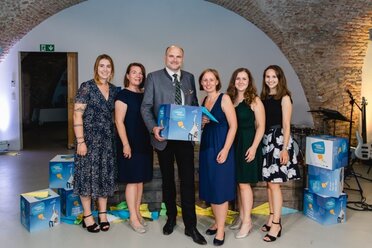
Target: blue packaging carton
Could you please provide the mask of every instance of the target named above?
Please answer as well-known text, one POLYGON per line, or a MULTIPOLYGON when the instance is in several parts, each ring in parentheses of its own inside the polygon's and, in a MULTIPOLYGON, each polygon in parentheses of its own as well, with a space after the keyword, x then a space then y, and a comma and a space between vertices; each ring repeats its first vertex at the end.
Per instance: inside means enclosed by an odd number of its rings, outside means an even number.
POLYGON ((158 114, 158 126, 162 126, 161 136, 168 140, 175 140, 196 141, 200 141, 201 133, 202 108, 197 106, 192 106, 169 104, 164 104, 160 106, 158 114))
POLYGON ((82 213, 83 213, 83 209, 80 198, 79 196, 73 193, 73 189, 67 189, 62 188, 58 189, 58 191, 59 196, 60 194, 61 200, 61 206, 62 214, 65 216, 77 216, 82 213))
POLYGON ((60 196, 50 189, 41 190, 22 194, 21 193, 20 200, 20 214, 21 224, 30 232, 38 231, 39 230, 54 227, 60 223, 60 207, 61 209, 60 200, 60 196))
POLYGON ((341 168, 333 170, 329 170, 309 165, 308 168, 308 182, 309 192, 324 196, 338 197, 342 194, 344 183, 344 168, 341 168))
POLYGON ((348 164, 348 140, 345 138, 338 137, 327 135, 319 135, 315 136, 310 136, 306 138, 306 164, 330 170, 332 170, 347 166, 348 164))
POLYGON ((74 159, 73 155, 56 155, 51 161, 50 159, 49 168, 49 188, 64 188, 69 189, 73 188, 74 159))
POLYGON ((338 197, 326 197, 322 196, 312 193, 305 189, 304 194, 304 208, 303 213, 308 217, 324 225, 343 223, 346 221, 346 213, 347 195, 343 193, 338 197))

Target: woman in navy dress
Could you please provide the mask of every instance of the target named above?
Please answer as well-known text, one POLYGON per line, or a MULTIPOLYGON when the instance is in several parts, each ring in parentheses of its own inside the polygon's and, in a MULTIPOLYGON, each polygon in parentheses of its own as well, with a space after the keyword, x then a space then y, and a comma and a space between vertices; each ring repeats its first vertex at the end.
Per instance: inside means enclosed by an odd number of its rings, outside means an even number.
POLYGON ((116 96, 116 87, 110 83, 114 74, 114 65, 110 56, 104 54, 97 57, 94 67, 94 79, 86 82, 82 83, 76 95, 74 107, 74 130, 76 138, 76 148, 74 178, 74 193, 80 196, 83 208, 83 225, 90 232, 107 231, 110 226, 106 216, 107 197, 113 195, 116 188, 115 182, 116 176, 116 167, 115 138, 113 117, 114 105, 114 100, 116 96), (98 219, 99 227, 95 222, 91 212, 91 203, 92 199, 98 198, 98 202, 99 214, 98 219))
POLYGON ((229 96, 219 92, 221 85, 219 76, 217 71, 213 69, 207 69, 202 72, 199 78, 200 89, 206 91, 207 95, 203 102, 203 106, 205 106, 218 121, 218 123, 210 121, 204 125, 200 146, 199 163, 199 171, 200 175, 199 184, 199 195, 201 199, 211 204, 215 218, 215 222, 205 233, 211 235, 216 234, 214 240, 214 245, 218 246, 223 244, 225 236, 224 227, 228 209, 228 202, 235 198, 236 185, 235 178, 235 171, 234 150, 232 146, 237 128, 237 123, 236 116, 233 104, 229 96))
POLYGON ((140 112, 140 108, 143 98, 143 83, 145 80, 145 69, 143 65, 139 63, 131 63, 127 68, 124 80, 124 89, 118 93, 115 103, 115 121, 118 133, 117 149, 118 167, 118 180, 123 183, 127 183, 125 193, 127 203, 130 214, 130 219, 129 223, 133 230, 139 233, 146 233, 145 225, 147 225, 140 213, 140 207, 143 189, 143 183, 151 180, 152 176, 153 154, 149 134, 146 128, 140 112))
POLYGON ((265 69, 263 76, 262 89, 261 98, 265 107, 266 117, 265 132, 263 140, 263 171, 262 169, 263 180, 267 182, 267 189, 270 211, 269 219, 266 224, 262 227, 262 231, 270 232, 263 239, 267 242, 272 242, 281 236, 282 229, 281 222, 281 212, 283 200, 280 184, 287 181, 300 178, 300 174, 296 156, 294 152, 293 141, 290 135, 290 126, 292 111, 292 105, 291 94, 287 87, 287 83, 284 73, 280 67, 276 65, 271 65, 265 69))

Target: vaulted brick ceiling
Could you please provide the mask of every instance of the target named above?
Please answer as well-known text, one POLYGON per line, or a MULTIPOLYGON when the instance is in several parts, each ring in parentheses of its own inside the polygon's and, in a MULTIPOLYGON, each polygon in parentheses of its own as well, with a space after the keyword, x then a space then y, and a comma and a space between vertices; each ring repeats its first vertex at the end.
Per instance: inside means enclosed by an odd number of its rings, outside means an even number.
MULTIPOLYGON (((326 107, 330 104, 340 106, 339 111, 346 113, 349 111, 348 99, 344 97, 344 87, 349 87, 356 95, 360 96, 362 67, 369 38, 369 31, 372 27, 372 0, 366 0, 235 0, 207 0, 232 11, 253 23, 270 37, 284 53, 295 70, 300 79, 311 108, 316 108, 320 106, 326 107)), ((33 28, 49 17, 62 10, 84 1, 85 0, 2 0, 0 4, 0 47, 4 50, 0 56, 0 63, 11 47, 33 28)), ((321 125, 321 121, 315 118, 315 126, 321 125)), ((340 130, 347 130, 346 126, 340 130)))

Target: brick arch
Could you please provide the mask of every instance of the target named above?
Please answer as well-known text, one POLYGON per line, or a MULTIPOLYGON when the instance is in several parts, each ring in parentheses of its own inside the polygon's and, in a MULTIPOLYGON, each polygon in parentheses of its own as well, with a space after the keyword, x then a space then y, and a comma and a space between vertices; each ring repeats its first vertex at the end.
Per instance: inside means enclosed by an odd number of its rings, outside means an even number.
MULTIPOLYGON (((367 0, 350 1, 346 0, 332 1, 305 0, 301 1, 269 0, 262 1, 256 0, 240 1, 218 0, 208 0, 238 14, 254 24, 264 32, 275 42, 285 55, 296 72, 302 85, 310 107, 315 110, 321 107, 335 109, 349 118, 350 109, 349 98, 344 89, 348 88, 360 100, 363 61, 365 57, 369 36, 369 31, 372 27, 372 2, 367 0)), ((339 123, 336 134, 346 136, 348 132, 348 122, 339 123)), ((322 119, 313 114, 315 127, 321 129, 323 124, 322 119)), ((358 124, 359 111, 355 111, 354 120, 358 124)))
MULTIPOLYGON (((368 0, 341 0, 337 1, 301 0, 296 1, 280 0, 207 0, 234 12, 254 24, 269 36, 278 46, 294 68, 300 80, 311 108, 316 109, 321 106, 327 108, 336 109, 347 116, 350 109, 348 95, 343 91, 347 87, 360 99, 362 68, 368 42, 368 30, 372 28, 372 2, 368 0)), ((0 47, 4 50, 0 56, 0 62, 6 55, 11 47, 33 28, 49 17, 67 8, 85 1, 86 0, 55 0, 43 1, 27 0, 23 1, 3 0, 0 6, 0 47)), ((348 132, 347 123, 342 123, 338 129, 337 134, 344 135, 348 132)), ((321 119, 314 115, 315 126, 319 128, 323 125, 321 119)), ((357 121, 358 116, 353 120, 357 121)))

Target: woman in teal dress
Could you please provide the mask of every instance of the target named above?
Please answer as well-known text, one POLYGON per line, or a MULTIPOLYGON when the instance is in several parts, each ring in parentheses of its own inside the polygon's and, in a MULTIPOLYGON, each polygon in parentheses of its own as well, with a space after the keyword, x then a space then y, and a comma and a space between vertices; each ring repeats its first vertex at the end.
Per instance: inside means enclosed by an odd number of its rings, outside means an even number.
POLYGON ((226 93, 231 97, 233 104, 234 102, 238 123, 238 128, 234 143, 235 153, 236 175, 238 186, 238 201, 240 213, 235 225, 231 225, 230 229, 241 229, 235 236, 238 239, 247 237, 252 227, 251 212, 253 205, 253 192, 250 184, 261 181, 262 176, 262 155, 261 142, 265 129, 265 112, 264 107, 258 95, 251 72, 245 68, 238 68, 233 73, 226 93))
POLYGON ((213 243, 216 246, 223 245, 225 236, 224 227, 228 209, 228 201, 235 199, 235 168, 233 143, 237 127, 236 116, 233 105, 229 96, 219 92, 221 86, 219 76, 217 71, 213 69, 205 69, 199 78, 200 89, 205 91, 207 95, 203 102, 203 106, 207 108, 218 121, 218 123, 212 121, 204 125, 200 146, 199 163, 199 194, 200 198, 211 204, 215 218, 215 222, 206 232, 207 235, 215 235, 213 243))

